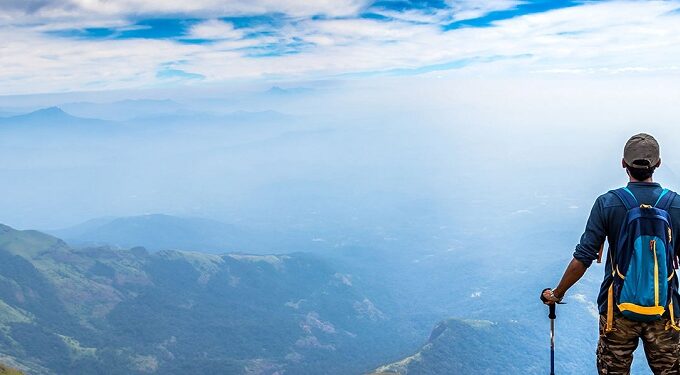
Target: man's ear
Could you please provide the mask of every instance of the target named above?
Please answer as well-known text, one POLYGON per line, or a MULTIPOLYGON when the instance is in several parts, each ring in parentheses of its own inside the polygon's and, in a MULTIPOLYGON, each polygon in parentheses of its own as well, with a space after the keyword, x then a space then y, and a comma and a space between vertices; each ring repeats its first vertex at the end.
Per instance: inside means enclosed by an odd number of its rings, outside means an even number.
POLYGON ((624 159, 622 158, 621 162, 622 166, 622 168, 626 169, 624 168, 626 168, 626 164, 624 159))
POLYGON ((660 159, 656 166, 656 168, 660 167, 661 165, 661 159, 660 159))

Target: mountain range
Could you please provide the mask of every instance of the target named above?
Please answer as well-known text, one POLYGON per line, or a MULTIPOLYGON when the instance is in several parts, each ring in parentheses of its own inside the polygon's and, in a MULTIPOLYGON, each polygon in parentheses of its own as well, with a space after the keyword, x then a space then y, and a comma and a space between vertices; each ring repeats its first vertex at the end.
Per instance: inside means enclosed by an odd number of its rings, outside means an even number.
POLYGON ((182 124, 191 124, 200 123, 204 125, 210 124, 239 123, 279 123, 291 120, 295 117, 272 110, 258 111, 249 111, 239 110, 231 112, 221 113, 196 111, 175 105, 174 102, 154 101, 150 104, 146 101, 125 101, 120 102, 101 104, 89 103, 73 103, 57 106, 42 108, 23 114, 8 114, 0 117, 0 129, 10 129, 29 126, 41 129, 49 129, 59 126, 67 126, 75 128, 105 130, 126 125, 143 125, 147 126, 158 125, 164 126, 182 124), (155 106, 170 106, 167 110, 155 110, 155 106), (141 109, 150 106, 151 108, 141 109))
MULTIPOLYGON (((364 373, 423 374, 475 373, 544 374, 548 365, 548 313, 534 294, 542 285, 540 274, 558 274, 562 264, 548 261, 549 253, 538 253, 531 258, 517 257, 527 239, 503 240, 503 249, 491 260, 482 252, 470 252, 464 247, 426 254, 396 252, 392 249, 348 247, 324 254, 293 252, 285 254, 205 253, 170 250, 149 251, 142 247, 125 248, 90 244, 74 248, 58 238, 36 231, 22 231, 0 226, 0 354, 0 361, 33 374, 66 373, 134 374, 152 373, 307 374, 360 374, 364 373), (426 335, 433 322, 447 316, 456 316, 440 322, 426 335)), ((562 373, 589 373, 594 367, 593 350, 597 336, 596 320, 586 292, 597 289, 599 273, 589 273, 569 297, 569 304, 559 309, 557 322, 558 370, 562 373)), ((532 232, 532 248, 553 248, 562 242, 562 234, 532 232)), ((635 374, 648 374, 639 354, 634 364, 635 374)), ((470 239, 461 238, 460 243, 471 243, 470 239)))
POLYGON ((379 305, 363 289, 361 280, 312 255, 300 253, 282 255, 210 254, 174 251, 149 252, 141 247, 125 250, 108 247, 72 248, 58 238, 36 231, 20 231, 0 225, 0 350, 5 362, 32 374, 71 373, 124 374, 162 373, 167 374, 206 373, 256 374, 342 374, 357 373, 378 364, 392 353, 407 349, 391 321, 390 306, 379 305))
POLYGON ((49 107, 47 108, 39 109, 29 113, 0 118, 0 131, 15 130, 42 131, 52 131, 75 130, 87 132, 108 132, 115 129, 115 123, 103 120, 91 118, 85 118, 73 116, 65 112, 60 107, 49 107))

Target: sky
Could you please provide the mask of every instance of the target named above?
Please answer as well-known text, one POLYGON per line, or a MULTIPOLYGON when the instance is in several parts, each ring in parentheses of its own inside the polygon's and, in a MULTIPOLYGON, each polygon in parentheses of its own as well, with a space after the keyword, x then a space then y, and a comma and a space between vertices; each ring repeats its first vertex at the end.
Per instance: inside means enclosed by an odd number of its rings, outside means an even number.
POLYGON ((208 85, 212 84, 357 79, 378 75, 416 75, 463 69, 471 74, 510 76, 523 73, 535 75, 594 75, 677 74, 680 69, 680 1, 668 1, 421 0, 415 1, 323 0, 257 0, 243 1, 191 0, 2 0, 0 6, 0 95, 13 95, 208 85))
POLYGON ((98 133, 34 115, 29 126, 0 126, 0 196, 0 222, 24 228, 60 228, 98 217, 159 213, 205 217, 284 228, 288 225, 376 227, 380 233, 391 222, 412 222, 415 214, 432 227, 434 214, 456 219, 462 205, 475 205, 477 195, 489 195, 508 219, 547 206, 551 194, 560 200, 559 214, 582 221, 596 195, 626 181, 620 166, 621 147, 631 135, 645 130, 661 139, 663 164, 658 176, 680 190, 680 156, 673 145, 680 141, 676 123, 680 115, 680 1, 366 1, 358 0, 316 1, 118 0, 0 0, 0 120, 55 105, 71 116, 108 120, 112 130, 98 133), (160 102, 129 101, 149 98, 160 102))

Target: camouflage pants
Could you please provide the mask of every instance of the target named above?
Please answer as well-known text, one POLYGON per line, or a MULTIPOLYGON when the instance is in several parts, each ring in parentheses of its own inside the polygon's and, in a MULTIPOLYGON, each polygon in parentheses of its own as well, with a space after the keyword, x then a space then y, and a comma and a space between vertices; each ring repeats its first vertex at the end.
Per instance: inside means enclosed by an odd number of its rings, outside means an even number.
POLYGON ((606 317, 601 314, 599 325, 599 341, 597 351, 597 367, 600 375, 629 375, 634 352, 638 345, 639 339, 642 339, 644 350, 649 365, 655 375, 680 375, 680 332, 673 329, 666 330, 667 318, 652 322, 638 322, 627 319, 619 315, 614 316, 613 331, 605 334, 606 317))

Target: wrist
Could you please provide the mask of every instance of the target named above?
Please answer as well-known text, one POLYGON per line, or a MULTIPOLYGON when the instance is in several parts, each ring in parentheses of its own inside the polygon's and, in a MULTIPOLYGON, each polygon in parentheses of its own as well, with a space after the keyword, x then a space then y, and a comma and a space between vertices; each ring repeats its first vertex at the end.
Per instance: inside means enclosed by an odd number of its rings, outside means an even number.
POLYGON ((562 299, 564 296, 565 292, 558 288, 556 288, 552 290, 553 294, 556 298, 562 299))

